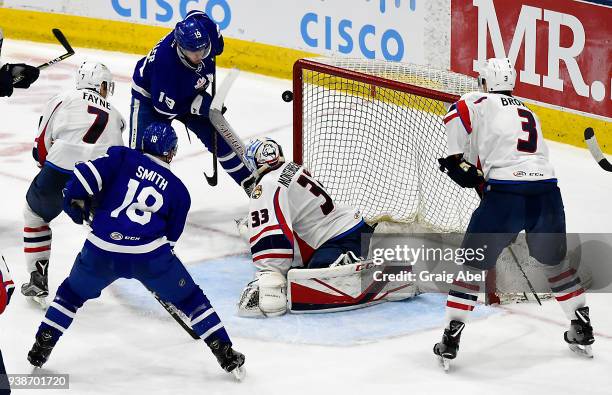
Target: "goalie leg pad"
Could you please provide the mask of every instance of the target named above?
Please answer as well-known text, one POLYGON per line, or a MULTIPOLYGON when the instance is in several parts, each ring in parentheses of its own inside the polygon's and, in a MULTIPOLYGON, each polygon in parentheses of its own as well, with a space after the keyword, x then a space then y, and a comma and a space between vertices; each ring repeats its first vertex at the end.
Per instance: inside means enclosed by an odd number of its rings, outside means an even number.
POLYGON ((288 288, 289 308, 292 313, 314 313, 347 310, 359 308, 387 301, 403 300, 414 296, 417 292, 416 284, 406 281, 375 280, 374 271, 383 271, 383 267, 374 264, 372 260, 363 260, 353 263, 344 263, 346 256, 343 255, 338 263, 333 267, 318 269, 291 269, 288 273, 288 288))

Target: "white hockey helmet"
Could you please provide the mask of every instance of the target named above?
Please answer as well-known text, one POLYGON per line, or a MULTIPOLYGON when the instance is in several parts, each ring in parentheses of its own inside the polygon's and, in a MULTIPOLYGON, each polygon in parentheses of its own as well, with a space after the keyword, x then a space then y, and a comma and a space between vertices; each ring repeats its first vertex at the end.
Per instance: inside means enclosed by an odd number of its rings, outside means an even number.
POLYGON ((259 138, 251 141, 247 145, 245 155, 245 159, 247 166, 253 173, 262 167, 267 165, 268 168, 275 168, 285 162, 281 146, 273 140, 269 138, 259 138))
POLYGON ((76 89, 92 89, 99 93, 103 82, 106 82, 106 88, 110 96, 114 93, 114 84, 111 72, 104 64, 93 61, 86 61, 77 69, 76 80, 76 89))
POLYGON ((511 91, 514 89, 516 78, 516 72, 509 58, 491 58, 486 61, 480 66, 478 82, 481 89, 486 81, 486 87, 488 92, 511 91))

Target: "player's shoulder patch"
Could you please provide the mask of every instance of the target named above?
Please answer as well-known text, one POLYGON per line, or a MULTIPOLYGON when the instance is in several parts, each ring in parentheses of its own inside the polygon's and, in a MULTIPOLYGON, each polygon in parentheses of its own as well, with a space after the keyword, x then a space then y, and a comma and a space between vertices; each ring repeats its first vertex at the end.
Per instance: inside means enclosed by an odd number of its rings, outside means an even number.
POLYGON ((256 185, 251 194, 251 198, 254 199, 259 199, 261 196, 263 192, 263 188, 262 184, 257 184, 259 185, 256 185))

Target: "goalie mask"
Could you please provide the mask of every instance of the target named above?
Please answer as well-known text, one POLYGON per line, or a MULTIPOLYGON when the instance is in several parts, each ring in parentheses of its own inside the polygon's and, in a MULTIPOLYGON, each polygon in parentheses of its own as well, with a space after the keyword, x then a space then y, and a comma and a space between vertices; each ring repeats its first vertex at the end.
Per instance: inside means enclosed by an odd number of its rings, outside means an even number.
POLYGON ((254 172, 261 169, 261 168, 272 169, 276 168, 285 162, 281 146, 273 140, 269 138, 260 138, 249 142, 246 148, 245 159, 247 166, 251 172, 254 172))
POLYGON ((101 94, 102 83, 106 83, 106 88, 109 96, 114 94, 114 84, 111 72, 104 64, 98 62, 86 61, 78 68, 76 76, 76 89, 91 89, 101 94))
POLYGON ((487 92, 511 91, 514 89, 516 77, 516 72, 511 62, 508 58, 491 58, 481 65, 479 72, 478 83, 482 90, 484 87, 484 83, 486 83, 487 92))

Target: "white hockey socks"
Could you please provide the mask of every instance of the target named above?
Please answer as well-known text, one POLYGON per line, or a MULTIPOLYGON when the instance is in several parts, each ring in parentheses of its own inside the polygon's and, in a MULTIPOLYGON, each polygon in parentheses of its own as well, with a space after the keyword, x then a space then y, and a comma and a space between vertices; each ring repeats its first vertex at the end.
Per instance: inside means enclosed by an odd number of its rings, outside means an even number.
POLYGON ((40 260, 49 260, 51 252, 52 233, 48 223, 47 223, 35 213, 34 213, 26 202, 23 214, 24 218, 24 226, 23 230, 24 250, 28 272, 30 273, 36 270, 36 262, 40 260))
POLYGON ((585 305, 586 301, 585 291, 581 284, 581 281, 576 270, 570 267, 567 260, 563 260, 559 265, 545 267, 544 271, 556 300, 559 302, 568 319, 572 320, 576 318, 575 311, 585 305))

